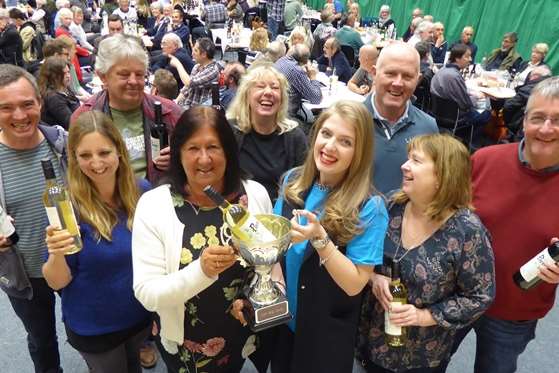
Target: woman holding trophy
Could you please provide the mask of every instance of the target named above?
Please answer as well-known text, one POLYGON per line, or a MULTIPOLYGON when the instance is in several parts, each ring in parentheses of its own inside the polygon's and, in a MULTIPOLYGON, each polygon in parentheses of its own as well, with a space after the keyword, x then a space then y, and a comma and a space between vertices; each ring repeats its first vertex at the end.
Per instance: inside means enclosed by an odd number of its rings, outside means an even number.
MULTIPOLYGON (((382 263, 383 245, 388 219, 383 200, 371 186, 371 166, 374 154, 372 117, 362 104, 346 101, 340 101, 324 112, 314 124, 308 155, 303 165, 286 173, 273 213, 292 219, 292 246, 281 263, 286 282, 286 294, 293 319, 287 324, 276 328, 275 351, 272 360, 273 373, 317 372, 351 372, 358 321, 364 287, 371 276, 374 265, 382 263)), ((234 315, 244 321, 237 308, 234 315)))
POLYGON ((228 309, 242 284, 247 270, 240 264, 230 244, 231 233, 224 221, 222 212, 204 192, 204 188, 210 185, 231 203, 245 205, 250 213, 270 213, 272 206, 265 188, 256 182, 246 180, 239 166, 239 158, 234 134, 223 113, 211 107, 198 106, 186 111, 179 120, 171 138, 171 162, 167 183, 143 195, 138 204, 133 227, 133 251, 134 289, 136 296, 147 309, 156 313, 157 336, 156 341, 169 372, 239 372, 247 355, 254 351, 254 337, 229 314, 228 309))

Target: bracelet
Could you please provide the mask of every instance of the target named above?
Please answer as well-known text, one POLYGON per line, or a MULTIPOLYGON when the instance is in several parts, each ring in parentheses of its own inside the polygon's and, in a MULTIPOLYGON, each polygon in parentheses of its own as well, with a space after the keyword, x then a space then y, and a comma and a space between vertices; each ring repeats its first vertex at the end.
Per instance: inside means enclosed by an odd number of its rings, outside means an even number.
POLYGON ((319 257, 319 267, 321 267, 325 265, 332 256, 334 253, 338 251, 338 247, 336 246, 334 246, 334 248, 330 254, 327 257, 323 258, 319 257))

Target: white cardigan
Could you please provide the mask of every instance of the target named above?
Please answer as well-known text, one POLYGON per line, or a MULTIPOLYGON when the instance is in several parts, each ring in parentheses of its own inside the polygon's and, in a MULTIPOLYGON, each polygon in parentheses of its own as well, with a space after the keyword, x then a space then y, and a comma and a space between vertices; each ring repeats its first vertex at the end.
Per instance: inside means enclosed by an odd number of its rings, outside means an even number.
MULTIPOLYGON (((135 296, 147 310, 158 313, 161 323, 160 333, 162 344, 168 352, 174 354, 178 352, 177 345, 182 344, 184 340, 184 324, 185 302, 211 285, 217 280, 217 276, 213 278, 206 276, 201 267, 200 260, 195 260, 179 271, 184 226, 178 219, 174 211, 169 185, 163 185, 143 194, 138 203, 135 213, 132 235, 133 283, 135 296)), ((271 213, 272 207, 270 199, 265 188, 256 181, 242 181, 248 198, 248 210, 252 213, 271 213)))

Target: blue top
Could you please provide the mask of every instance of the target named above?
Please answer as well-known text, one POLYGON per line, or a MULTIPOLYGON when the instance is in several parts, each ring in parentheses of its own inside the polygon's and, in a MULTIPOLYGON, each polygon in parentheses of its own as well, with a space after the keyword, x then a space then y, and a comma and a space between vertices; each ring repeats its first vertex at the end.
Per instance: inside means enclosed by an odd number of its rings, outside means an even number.
MULTIPOLYGON (((383 256, 384 239, 388 221, 388 215, 383 201, 380 196, 372 196, 365 204, 360 213, 360 219, 364 226, 364 232, 350 240, 346 246, 346 257, 357 265, 372 265, 382 264, 383 256)), ((286 274, 287 294, 289 309, 293 316, 288 325, 292 331, 295 331, 295 325, 297 305, 297 294, 299 273, 303 262, 305 250, 314 250, 306 240, 297 244, 293 244, 286 254, 286 274)), ((304 209, 322 215, 323 204, 330 192, 314 184, 305 202, 304 209)), ((283 205, 283 193, 280 194, 274 207, 274 213, 281 216, 283 205)), ((306 224, 306 219, 301 216, 301 224, 306 224)))
POLYGON ((338 13, 343 13, 345 9, 345 6, 343 1, 339 0, 334 0, 334 4, 335 12, 338 13))
MULTIPOLYGON (((133 277, 131 243, 132 233, 128 228, 125 214, 119 214, 119 220, 112 232, 112 241, 108 241, 103 238, 98 240, 95 235, 95 229, 90 225, 84 222, 80 222, 80 231, 83 243, 83 249, 77 254, 69 255, 65 257, 72 274, 72 280, 61 292, 63 320, 71 330, 77 334, 85 336, 100 335, 128 329, 149 318, 149 314, 134 296, 133 287, 133 277)), ((150 184, 145 180, 140 180, 139 186, 142 192, 150 188, 150 184)))

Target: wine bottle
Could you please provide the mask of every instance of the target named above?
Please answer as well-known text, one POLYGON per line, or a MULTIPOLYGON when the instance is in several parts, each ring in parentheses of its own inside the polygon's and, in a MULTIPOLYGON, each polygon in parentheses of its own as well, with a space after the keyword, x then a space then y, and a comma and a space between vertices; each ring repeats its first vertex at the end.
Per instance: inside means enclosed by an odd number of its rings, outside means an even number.
POLYGON ((43 194, 43 200, 50 225, 62 229, 66 229, 74 239, 74 249, 68 252, 67 255, 77 253, 82 249, 82 242, 78 226, 70 198, 68 193, 66 187, 57 183, 53 166, 50 159, 42 159, 41 162, 46 182, 45 192, 43 194))
POLYGON ((212 107, 215 109, 219 111, 223 111, 220 102, 220 91, 219 82, 215 81, 211 83, 211 87, 212 107))
POLYGON ((19 237, 11 221, 6 212, 0 204, 0 234, 9 239, 11 245, 17 244, 19 237))
MULTIPOLYGON (((391 306, 407 304, 407 290, 405 286, 401 281, 399 262, 393 260, 391 268, 391 282, 389 286, 389 289, 393 299, 389 306, 391 306)), ((385 311, 385 340, 387 345, 391 347, 400 347, 404 346, 407 339, 407 328, 394 325, 390 320, 390 311, 385 311)))
POLYGON ((223 212, 224 220, 229 226, 233 234, 242 241, 251 242, 268 242, 275 241, 276 237, 258 220, 239 204, 231 204, 210 185, 204 188, 204 192, 214 201, 223 212))
POLYGON ((163 149, 169 146, 169 138, 166 125, 163 121, 162 116, 162 105, 160 101, 154 101, 154 111, 155 129, 157 133, 157 137, 159 140, 160 149, 163 149))
POLYGON ((541 278, 538 275, 540 266, 547 264, 552 265, 559 262, 559 242, 555 242, 555 243, 546 248, 526 263, 513 275, 513 279, 516 285, 522 289, 528 290, 536 286, 542 282, 541 278))

